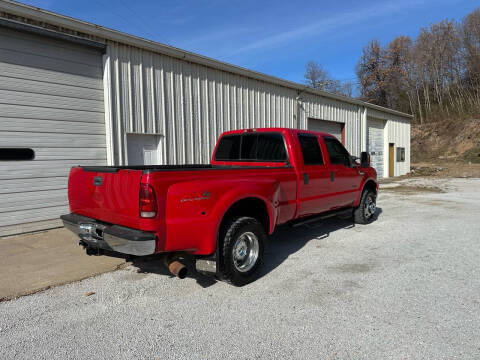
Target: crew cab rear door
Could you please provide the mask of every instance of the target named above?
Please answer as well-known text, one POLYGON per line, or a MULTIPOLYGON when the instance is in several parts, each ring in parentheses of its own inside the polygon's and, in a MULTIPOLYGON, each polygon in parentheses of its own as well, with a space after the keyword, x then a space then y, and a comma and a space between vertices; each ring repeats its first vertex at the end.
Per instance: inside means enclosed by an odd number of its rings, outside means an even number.
POLYGON ((354 205, 362 180, 362 177, 354 166, 353 162, 349 153, 338 140, 332 136, 324 136, 322 140, 327 157, 330 173, 331 204, 336 208, 354 205))
POLYGON ((312 215, 326 211, 330 209, 330 205, 328 197, 330 192, 330 173, 325 161, 317 135, 309 133, 298 133, 296 139, 293 140, 297 142, 302 154, 301 158, 302 163, 298 167, 299 174, 298 195, 298 202, 297 217, 312 215))

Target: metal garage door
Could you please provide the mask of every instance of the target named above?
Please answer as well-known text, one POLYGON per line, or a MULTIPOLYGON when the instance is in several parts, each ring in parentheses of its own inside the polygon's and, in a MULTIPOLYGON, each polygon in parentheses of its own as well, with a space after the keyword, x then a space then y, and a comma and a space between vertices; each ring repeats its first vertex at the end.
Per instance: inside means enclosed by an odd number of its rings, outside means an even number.
POLYGON ((99 50, 63 41, 4 28, 0 28, 0 151, 11 153, 11 148, 29 148, 35 150, 34 160, 0 160, 0 236, 10 234, 41 229, 58 225, 58 215, 68 212, 67 199, 67 177, 70 166, 80 164, 106 164, 106 149, 102 71, 102 55, 99 50))
POLYGON ((384 171, 384 123, 382 120, 378 120, 369 118, 367 124, 368 122, 367 151, 370 153, 372 166, 376 169, 378 177, 383 177, 384 171))
POLYGON ((308 130, 323 132, 329 133, 335 136, 338 140, 342 141, 342 134, 341 136, 342 130, 342 123, 335 122, 322 120, 318 119, 310 119, 312 118, 308 119, 308 130))

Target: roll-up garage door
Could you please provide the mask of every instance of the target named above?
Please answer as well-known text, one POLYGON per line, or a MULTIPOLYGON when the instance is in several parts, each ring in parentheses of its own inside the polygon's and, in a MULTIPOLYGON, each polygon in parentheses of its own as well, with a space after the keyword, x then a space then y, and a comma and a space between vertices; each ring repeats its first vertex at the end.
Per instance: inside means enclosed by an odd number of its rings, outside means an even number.
POLYGON ((367 122, 368 123, 367 144, 367 150, 370 154, 371 158, 371 165, 376 169, 378 177, 383 177, 384 171, 384 122, 381 120, 373 119, 369 118, 367 122))
POLYGON ((342 123, 335 122, 322 120, 318 119, 310 119, 312 118, 308 119, 308 130, 321 132, 325 132, 335 136, 338 140, 342 141, 342 123))
POLYGON ((97 49, 64 41, 0 27, 0 152, 0 236, 51 227, 59 223, 58 216, 68 212, 67 195, 67 180, 70 167, 76 165, 106 165, 106 144, 102 77, 103 69, 101 52, 97 49))

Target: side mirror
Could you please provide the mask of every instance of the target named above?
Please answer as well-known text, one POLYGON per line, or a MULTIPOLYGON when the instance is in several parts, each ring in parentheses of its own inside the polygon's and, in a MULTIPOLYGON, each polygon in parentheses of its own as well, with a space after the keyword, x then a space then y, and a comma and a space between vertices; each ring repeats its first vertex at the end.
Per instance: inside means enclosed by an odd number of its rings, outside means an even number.
POLYGON ((370 165, 370 156, 368 152, 362 152, 360 157, 360 161, 361 165, 359 165, 363 168, 369 167, 370 165))
POLYGON ((356 156, 351 155, 350 158, 351 161, 350 162, 351 166, 349 167, 358 167, 360 166, 359 162, 360 158, 356 156))

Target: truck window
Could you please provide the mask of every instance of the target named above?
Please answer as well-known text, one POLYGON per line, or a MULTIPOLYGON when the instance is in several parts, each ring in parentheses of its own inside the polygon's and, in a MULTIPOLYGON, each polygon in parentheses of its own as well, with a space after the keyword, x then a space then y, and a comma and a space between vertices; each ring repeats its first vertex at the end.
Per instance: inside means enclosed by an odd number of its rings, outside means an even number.
POLYGON ((350 168, 351 164, 351 158, 347 150, 343 146, 336 138, 330 137, 324 137, 324 139, 328 154, 330 159, 330 163, 333 165, 344 165, 350 168))
POLYGON ((317 137, 315 135, 307 134, 298 134, 298 137, 300 144, 305 165, 322 165, 324 164, 321 150, 318 141, 317 137))
POLYGON ((286 162, 288 159, 283 135, 279 133, 249 133, 234 135, 227 135, 222 137, 219 142, 215 155, 215 160, 226 161, 241 161, 274 162, 286 162))
POLYGON ((240 147, 241 135, 227 135, 222 137, 217 147, 215 154, 215 160, 238 160, 240 156, 240 147))
POLYGON ((287 161, 287 157, 285 145, 283 137, 280 133, 258 133, 257 152, 257 158, 261 160, 272 161, 287 161))
POLYGON ((256 159, 257 147, 257 141, 258 139, 257 134, 253 134, 249 133, 248 134, 244 134, 242 137, 241 146, 241 154, 240 159, 243 160, 254 160, 256 159))

